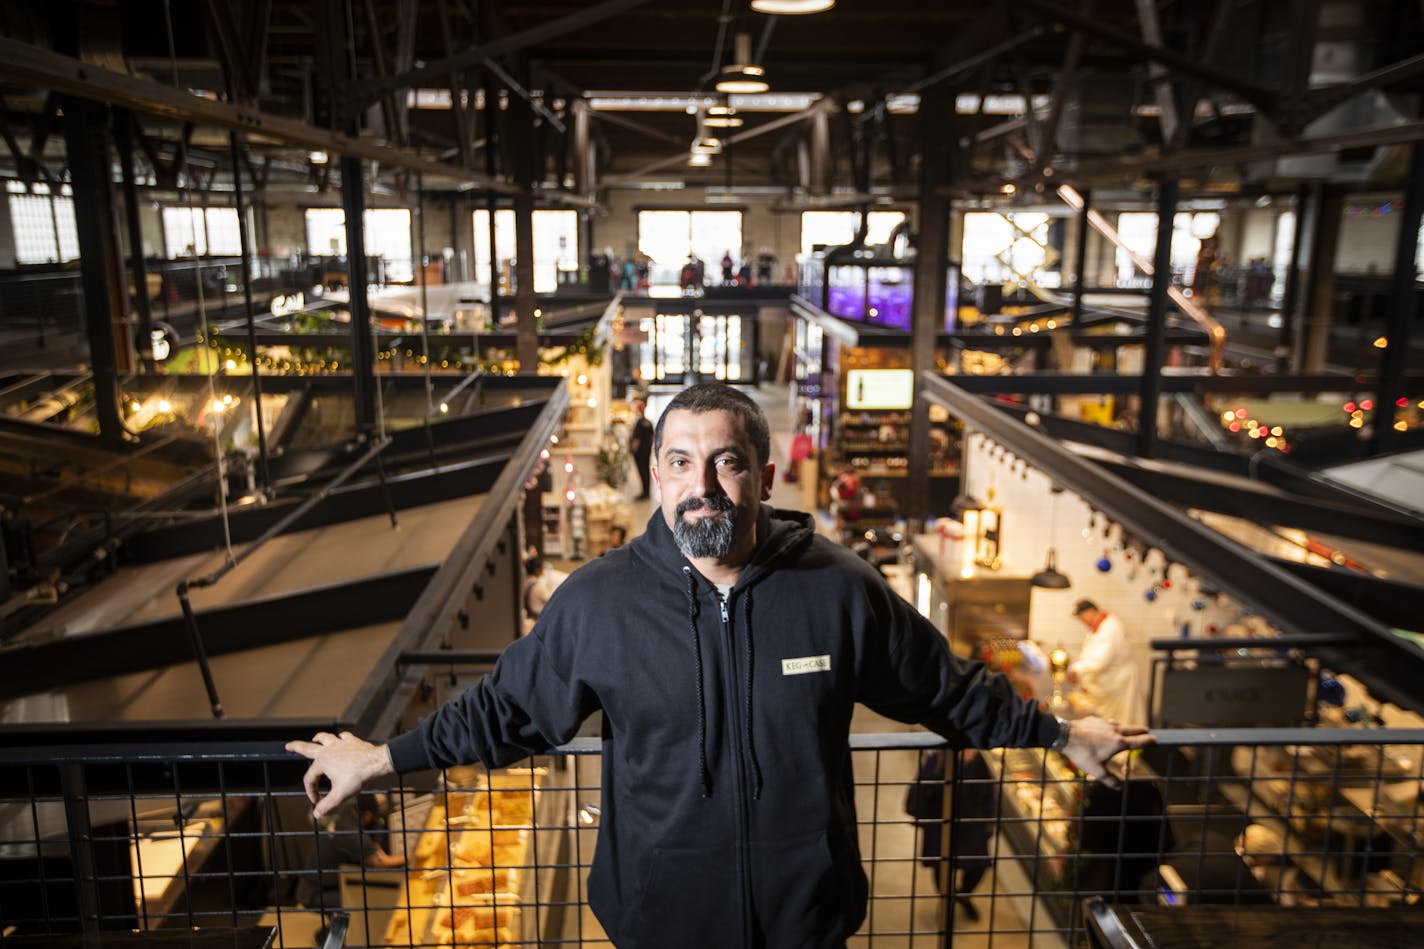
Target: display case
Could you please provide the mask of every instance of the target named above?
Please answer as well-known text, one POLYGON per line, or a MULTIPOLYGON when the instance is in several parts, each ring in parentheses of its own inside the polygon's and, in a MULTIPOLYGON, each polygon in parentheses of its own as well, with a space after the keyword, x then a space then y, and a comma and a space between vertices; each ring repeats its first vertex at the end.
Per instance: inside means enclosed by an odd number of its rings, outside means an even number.
POLYGON ((445 771, 444 788, 406 808, 403 824, 419 826, 418 835, 394 833, 408 845, 406 882, 385 929, 386 944, 442 946, 497 944, 539 944, 543 923, 535 892, 548 892, 562 847, 559 837, 570 824, 564 811, 568 808, 568 792, 549 790, 547 768, 511 768, 488 772, 473 766, 445 771))

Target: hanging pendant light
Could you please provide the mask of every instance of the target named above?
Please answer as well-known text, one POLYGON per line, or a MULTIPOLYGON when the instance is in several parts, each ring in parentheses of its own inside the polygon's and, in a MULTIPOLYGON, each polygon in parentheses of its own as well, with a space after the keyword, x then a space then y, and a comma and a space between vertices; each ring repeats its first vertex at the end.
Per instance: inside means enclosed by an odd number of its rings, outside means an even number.
POLYGON ((751 0, 750 7, 753 11, 771 15, 808 15, 827 11, 835 7, 835 0, 751 0))
POLYGON ((751 62, 751 35, 743 32, 735 34, 733 62, 722 69, 715 87, 720 93, 753 94, 767 92, 770 86, 765 79, 765 71, 762 67, 751 62))
POLYGON ((1056 509, 1059 495, 1064 490, 1055 484, 1051 486, 1051 496, 1049 548, 1044 569, 1034 574, 1030 579, 1031 587, 1060 590, 1069 588, 1071 584, 1070 579, 1056 568, 1056 550, 1054 546, 1056 523, 1056 509))
POLYGON ((1030 580, 1031 586, 1047 589, 1068 589, 1071 585, 1069 578, 1056 569, 1056 549, 1050 548, 1047 555, 1047 560, 1044 569, 1034 574, 1030 580))
POLYGON ((703 126, 711 128, 735 128, 740 127, 744 124, 744 120, 736 114, 736 110, 729 105, 714 105, 708 108, 706 116, 703 120, 703 126))

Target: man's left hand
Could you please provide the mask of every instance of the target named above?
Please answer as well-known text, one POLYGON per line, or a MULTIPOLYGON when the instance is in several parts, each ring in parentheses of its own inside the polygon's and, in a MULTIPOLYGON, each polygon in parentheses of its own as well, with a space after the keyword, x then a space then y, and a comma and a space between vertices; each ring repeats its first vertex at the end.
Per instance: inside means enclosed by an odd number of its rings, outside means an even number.
POLYGON ((1121 782, 1107 767, 1109 759, 1123 751, 1143 748, 1154 743, 1155 739, 1145 726, 1116 724, 1095 715, 1072 721, 1069 741, 1062 751, 1079 769, 1111 788, 1118 788, 1121 782))

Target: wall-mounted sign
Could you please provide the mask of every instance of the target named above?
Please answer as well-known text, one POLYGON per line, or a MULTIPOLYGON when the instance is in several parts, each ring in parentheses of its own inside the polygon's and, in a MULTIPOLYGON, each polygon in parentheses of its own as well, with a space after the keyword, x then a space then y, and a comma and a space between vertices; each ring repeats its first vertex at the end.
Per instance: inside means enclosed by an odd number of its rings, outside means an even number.
POLYGON ((1234 665, 1200 662, 1194 666, 1168 666, 1163 668, 1158 695, 1157 723, 1161 726, 1295 726, 1305 720, 1310 677, 1310 671, 1300 665, 1262 665, 1255 663, 1234 665))
POLYGON ((912 406, 914 391, 914 374, 912 369, 864 369, 847 371, 847 385, 846 408, 850 410, 908 410, 912 406))

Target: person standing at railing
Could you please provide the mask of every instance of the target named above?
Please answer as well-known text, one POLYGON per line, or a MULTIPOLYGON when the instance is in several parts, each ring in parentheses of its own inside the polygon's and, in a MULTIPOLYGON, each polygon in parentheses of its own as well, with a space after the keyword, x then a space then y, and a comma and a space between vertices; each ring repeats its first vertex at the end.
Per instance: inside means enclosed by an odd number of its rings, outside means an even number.
POLYGON ((1111 783, 1106 762, 1116 753, 1152 742, 1145 728, 1088 718, 1070 723, 1046 713, 979 662, 953 657, 939 631, 892 590, 875 568, 816 532, 810 516, 766 507, 774 481, 767 421, 755 402, 729 386, 707 382, 675 396, 655 426, 653 476, 661 497, 643 535, 576 570, 548 602, 533 633, 508 646, 492 674, 405 733, 382 745, 328 732, 286 747, 312 760, 303 783, 319 817, 374 777, 477 761, 497 768, 568 742, 590 714, 603 712, 603 792, 598 844, 589 881, 589 904, 617 947, 842 947, 865 917, 868 889, 858 847, 849 733, 856 702, 898 721, 923 724, 959 747, 1057 747, 1084 771, 1111 783))

